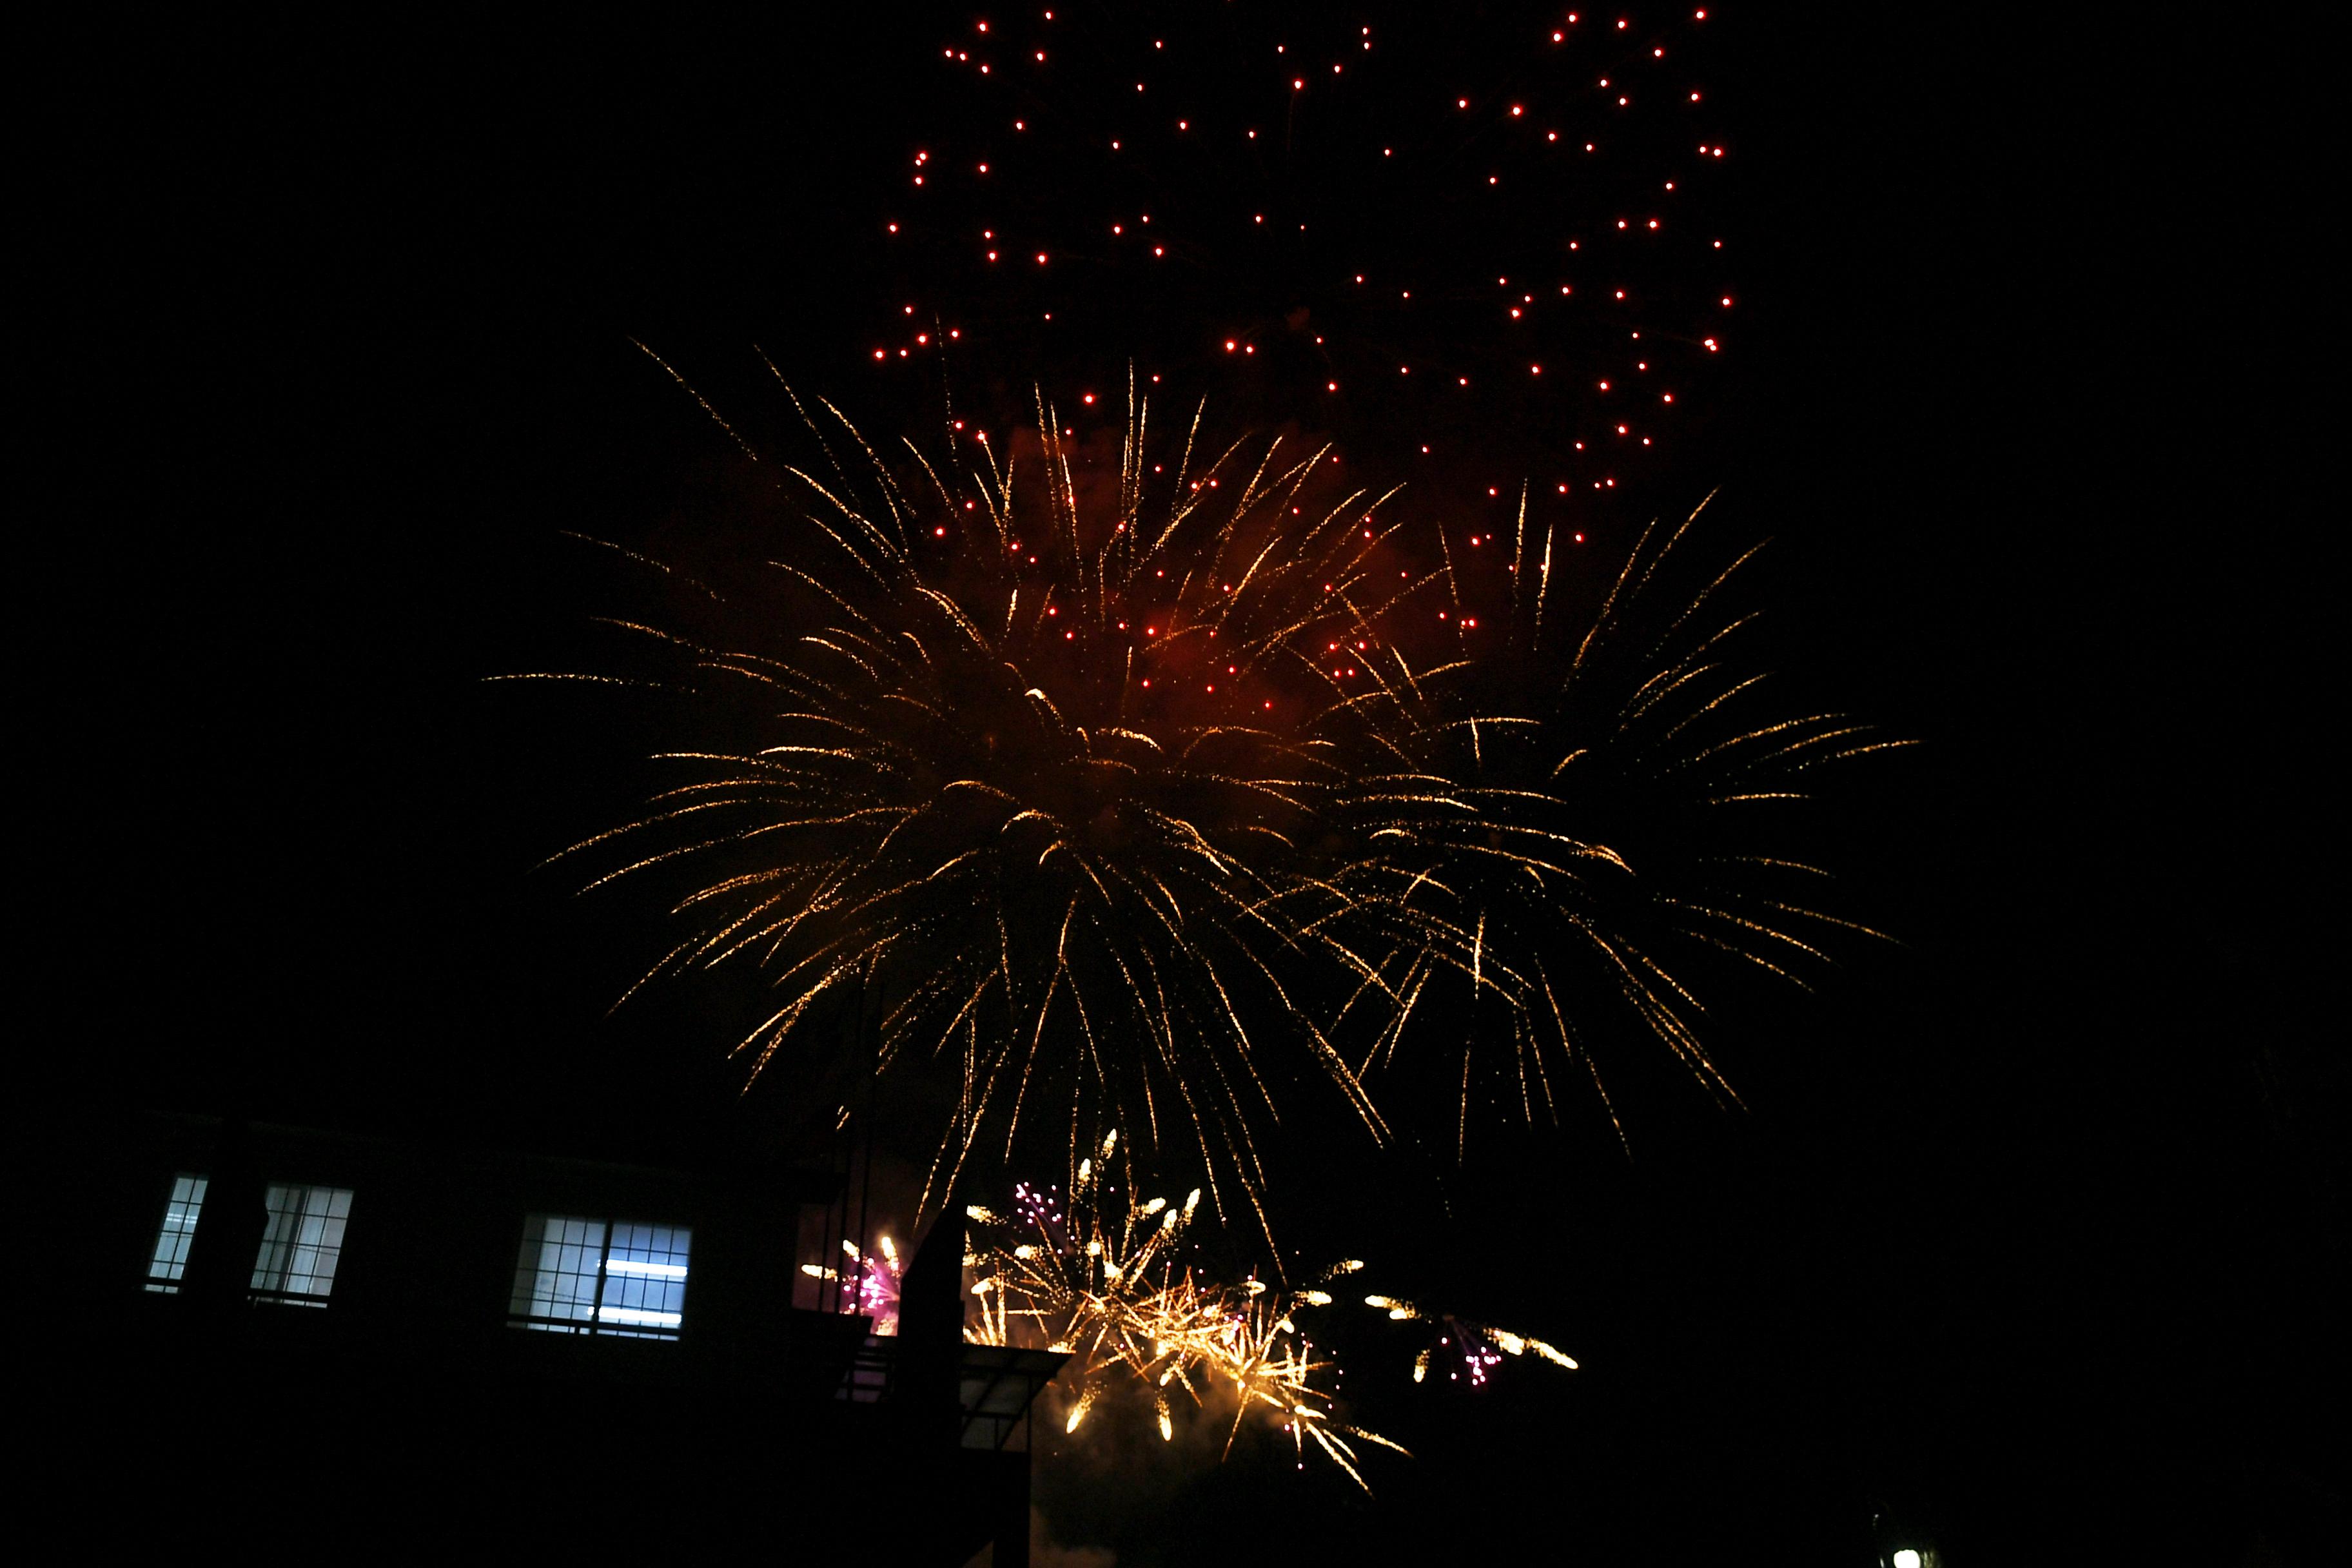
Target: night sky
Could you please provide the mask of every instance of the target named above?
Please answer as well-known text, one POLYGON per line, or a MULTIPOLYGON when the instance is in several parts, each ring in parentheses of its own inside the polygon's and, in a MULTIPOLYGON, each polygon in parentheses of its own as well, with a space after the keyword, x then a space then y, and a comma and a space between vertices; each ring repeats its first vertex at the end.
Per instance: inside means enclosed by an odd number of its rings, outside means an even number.
POLYGON ((484 684, 584 657, 612 579, 562 535, 672 541, 732 447, 640 342, 751 430, 783 417, 759 353, 876 431, 938 422, 944 382, 968 418, 1017 416, 1036 381, 1076 419, 1115 426, 1129 365, 1239 419, 1322 433, 1430 514, 1503 521, 1521 481, 1613 563, 1643 522, 1717 492, 1726 537, 1763 538, 1772 655, 1811 693, 1922 743, 1841 795, 1841 905, 1903 942, 1850 950, 1818 994, 1758 1003, 1721 1039, 1745 1112, 1662 1093, 1642 1106, 1630 1163, 1600 1121, 1549 1139, 1498 1133, 1459 1172, 1410 1160, 1300 1183, 1307 1245, 1381 1245, 1400 1270, 1572 1350, 1585 1372, 1520 1366, 1480 1395, 1362 1390, 1398 1363, 1368 1338, 1349 1385, 1421 1457, 1374 1469, 1375 1502, 1265 1462, 1062 1509, 1129 1562, 1411 1559, 1537 1536, 1593 1561, 1865 1560, 1874 1506, 1921 1521, 1956 1564, 2160 1547, 2185 1561, 2284 1562, 2343 1501, 2341 1349, 2345 1080, 2333 1011, 2335 845, 2320 832, 2329 496, 2311 473, 2336 306, 2307 272, 2319 217, 2297 21, 2151 23, 1648 12, 1213 6, 843 17, 518 26, 247 23, 59 44, 30 131, 19 460, 20 833, 29 850, 20 1058, 79 1098, 657 1161, 790 1119, 732 1077, 719 1050, 742 995, 678 990, 608 1020, 604 1009, 663 945, 652 913, 530 868, 643 798, 644 719, 591 696, 484 684))

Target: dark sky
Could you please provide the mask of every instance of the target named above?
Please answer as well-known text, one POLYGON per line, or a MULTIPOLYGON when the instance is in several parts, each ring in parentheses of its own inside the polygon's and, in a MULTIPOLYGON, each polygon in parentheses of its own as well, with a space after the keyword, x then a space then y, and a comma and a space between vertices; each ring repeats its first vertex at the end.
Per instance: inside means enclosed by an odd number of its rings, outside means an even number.
MULTIPOLYGON (((1720 484, 1733 529, 1772 537, 1775 635, 1813 688, 1923 742, 1852 815, 1852 896, 1906 941, 1749 1032, 1746 1115, 1664 1114, 1632 1166, 1607 1146, 1507 1150, 1462 1180, 1450 1227, 1419 1226, 1415 1267, 1479 1276, 1499 1321, 1545 1327, 1591 1369, 1565 1385, 1528 1369, 1478 1406, 1393 1406, 1422 1453, 1368 1510, 1313 1490, 1315 1528, 1367 1558, 1455 1529, 1499 1542, 1529 1527, 1612 1561, 1833 1552, 1877 1498, 1934 1521, 1957 1561, 2049 1561, 2116 1540, 2222 1562, 2342 1506, 2343 1450, 2306 1440, 2343 1392, 2324 1303, 2341 1290, 2344 1072, 2327 1018, 2334 845, 2319 834, 2325 503, 2310 462, 2333 310, 2308 276, 2317 201, 2295 104, 2310 41, 2291 16, 2155 39, 2147 24, 1818 14, 1793 25, 1727 7, 1711 63, 1736 154, 1706 211, 1739 240, 1740 342, 1647 495, 1664 506, 1720 484)), ((530 865, 634 798, 595 708, 519 705, 479 681, 574 649, 597 585, 556 532, 648 538, 709 455, 713 428, 628 342, 641 338, 726 397, 753 398, 752 342, 866 418, 907 418, 908 396, 856 366, 908 277, 873 250, 917 133, 959 111, 921 69, 967 16, 808 25, 781 8, 767 20, 502 28, 248 25, 58 41, 26 141, 24 471, 39 493, 17 513, 26 962, 47 1025, 18 1053, 100 1099, 660 1154, 726 1102, 688 999, 624 1026, 599 1018, 647 935, 623 910, 583 911, 530 865)), ((1293 1545, 1281 1468, 1221 1475, 1167 1502, 1150 1536, 1293 1545)), ((1125 352, 1099 319, 1072 348, 1007 347, 1005 359, 1082 379, 1125 352)), ((1254 411, 1280 395, 1170 347, 1171 370, 1254 411)), ((1216 309, 1245 320, 1268 267, 1203 265, 1216 309)), ((1367 452, 1410 407, 1334 416, 1367 452)), ((1170 334, 1188 295, 1171 288, 1148 321, 1170 334)))

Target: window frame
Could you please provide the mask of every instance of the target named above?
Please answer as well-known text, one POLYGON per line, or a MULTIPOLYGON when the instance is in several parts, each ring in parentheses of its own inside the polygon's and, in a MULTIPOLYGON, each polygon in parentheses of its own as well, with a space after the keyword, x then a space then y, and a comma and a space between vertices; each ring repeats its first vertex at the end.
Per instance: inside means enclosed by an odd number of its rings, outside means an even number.
POLYGON ((181 1293, 209 1184, 209 1173, 177 1171, 173 1174, 142 1279, 142 1292, 173 1297, 181 1293))
POLYGON ((257 1303, 324 1309, 330 1302, 344 1245, 355 1189, 324 1183, 271 1181, 265 1184, 264 1202, 269 1219, 257 1249, 248 1281, 248 1300, 257 1303), (315 1290, 289 1288, 297 1278, 317 1283, 315 1290), (324 1198, 323 1211, 313 1213, 314 1201, 324 1198), (281 1194, 292 1200, 291 1206, 280 1207, 281 1194), (307 1254, 310 1268, 297 1267, 307 1254))
POLYGON ((533 1209, 524 1215, 507 1318, 510 1329, 577 1336, 677 1342, 686 1331, 686 1294, 690 1277, 693 1228, 690 1225, 533 1209), (533 1310, 551 1305, 579 1305, 574 1316, 533 1310), (577 1282, 593 1280, 583 1300, 577 1282), (593 1271, 578 1267, 593 1253, 593 1271), (617 1282, 624 1299, 615 1302, 610 1294, 617 1282), (632 1258, 631 1252, 656 1256, 632 1258))

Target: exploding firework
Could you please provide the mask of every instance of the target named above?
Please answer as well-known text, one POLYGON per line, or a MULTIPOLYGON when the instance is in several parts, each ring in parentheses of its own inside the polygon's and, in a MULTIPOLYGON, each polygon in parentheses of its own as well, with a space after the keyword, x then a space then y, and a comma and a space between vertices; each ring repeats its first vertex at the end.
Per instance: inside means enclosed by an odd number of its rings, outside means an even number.
POLYGON ((970 353, 1034 363, 1056 376, 1124 355, 1189 384, 1213 377, 1269 407, 1312 409, 1323 427, 1377 434, 1391 451, 1427 452, 1416 481, 1482 522, 1508 510, 1507 474, 1539 473, 1547 514, 1616 521, 1675 482, 1664 455, 1692 450, 1738 330, 1741 244, 1726 199, 1738 183, 1735 122, 1707 7, 1629 18, 1503 7, 1089 7, 970 19, 904 63, 932 87, 870 215, 882 271, 863 362, 877 384, 908 384, 970 353))
POLYGON ((1066 1206, 1052 1188, 1016 1185, 1013 1217, 974 1207, 969 1217, 1001 1234, 973 1254, 980 1313, 973 1335, 986 1343, 1033 1343, 1074 1355, 1076 1383, 1065 1429, 1075 1434, 1099 1404, 1126 1391, 1150 1399, 1161 1439, 1173 1440, 1178 1408, 1203 1409, 1218 1395, 1233 1404, 1225 1451, 1246 1422, 1269 1419, 1286 1432, 1301 1459, 1310 1447, 1363 1487, 1359 1444, 1404 1451, 1391 1440, 1339 1420, 1325 1376, 1337 1373, 1328 1353, 1319 1355, 1297 1321, 1303 1310, 1332 1304, 1324 1283, 1362 1266, 1345 1262, 1306 1289, 1286 1291, 1252 1276, 1232 1283, 1215 1283, 1177 1258, 1202 1194, 1196 1189, 1181 1206, 1157 1197, 1137 1205, 1111 1187, 1108 1166, 1119 1142, 1114 1131, 1079 1168, 1066 1206))
POLYGON ((1383 1311, 1391 1321, 1426 1322, 1437 1330, 1438 1339, 1417 1353, 1412 1376, 1416 1384, 1425 1381, 1434 1367, 1445 1370, 1449 1381, 1466 1384, 1473 1390, 1483 1388, 1506 1356, 1519 1357, 1530 1352, 1564 1369, 1577 1371, 1578 1363, 1564 1352, 1543 1341, 1442 1311, 1433 1311, 1395 1298, 1376 1294, 1364 1297, 1365 1305, 1383 1311))
POLYGON ((688 698, 695 744, 657 758, 676 776, 644 815, 558 856, 605 858, 591 886, 665 879, 688 933, 646 977, 733 965, 761 971, 776 998, 738 1046, 752 1068, 920 1070, 941 1090, 927 1203, 957 1185, 975 1152, 1010 1165, 1020 1137, 1050 1141, 1076 1170, 1090 1125, 1134 1127, 1149 1166, 1197 1156, 1217 1211, 1237 1192, 1265 1228, 1260 1141, 1283 1096, 1321 1080, 1377 1140, 1389 1127, 1364 1085, 1385 1074, 1444 1083, 1457 1152, 1482 1100, 1557 1118, 1562 1071, 1591 1079, 1616 1121, 1595 1044, 1654 1038, 1716 1092, 1731 1092, 1700 1037, 1701 994, 1727 962, 1797 982, 1852 925, 1820 908, 1817 866, 1767 846, 1758 817, 1803 795, 1819 767, 1894 744, 1833 714, 1783 711, 1740 644, 1752 616, 1723 609, 1741 560, 1681 591, 1690 524, 1643 539, 1613 579, 1570 569, 1564 526, 1521 520, 1510 537, 1395 523, 1324 447, 1203 443, 1200 413, 1162 441, 1136 390, 1117 449, 1085 449, 1041 396, 1034 429, 992 436, 950 421, 944 452, 887 462, 827 404, 803 420, 822 462, 776 463, 717 416, 772 488, 761 516, 776 537, 728 595, 700 586, 710 629, 614 622, 674 659, 657 684, 688 698))
POLYGON ((855 1242, 844 1237, 840 1245, 849 1262, 841 1269, 816 1264, 802 1264, 801 1273, 822 1282, 842 1284, 848 1287, 840 1292, 838 1310, 844 1313, 861 1314, 872 1320, 872 1331, 878 1335, 896 1335, 904 1268, 891 1237, 880 1237, 876 1253, 864 1254, 855 1242))
POLYGON ((781 469, 792 502, 768 576, 745 592, 753 637, 734 644, 625 623, 679 658, 667 683, 691 695, 707 744, 661 757, 679 776, 642 817, 564 852, 618 860, 589 885, 676 873, 675 910, 692 929, 652 973, 757 964, 780 1000, 740 1043, 757 1072, 810 1025, 828 994, 852 994, 878 1020, 870 1059, 878 1071, 911 1056, 949 1068, 955 1101, 932 1179, 944 1191, 983 1140, 1009 1152, 1024 1123, 1042 1120, 1076 1159, 1081 1125, 1119 1121, 1198 1150, 1219 1205, 1223 1174, 1255 1204, 1263 1178, 1252 1131, 1270 1111, 1268 1054, 1297 1049, 1377 1136, 1380 1117, 1294 993, 1301 979, 1351 959, 1315 931, 1338 893, 1301 865, 1299 831, 1332 780, 1331 743, 1315 731, 1347 684, 1303 651, 1329 625, 1362 621, 1377 501, 1339 483, 1332 454, 1283 441, 1207 451, 1196 418, 1161 450, 1138 400, 1114 475, 1071 452, 1049 406, 1019 439, 951 431, 948 463, 890 468, 836 415, 806 421, 832 464, 781 469))
POLYGON ((1614 579, 1597 585, 1567 568, 1566 529, 1531 524, 1524 506, 1514 536, 1441 534, 1444 590, 1429 619, 1453 646, 1415 659, 1395 640, 1363 666, 1371 679, 1351 704, 1366 715, 1345 795, 1329 808, 1350 824, 1359 854, 1330 878, 1346 894, 1333 924, 1369 963, 1355 1000, 1377 1021, 1356 1065, 1367 1081, 1420 1048, 1450 1092, 1457 1157, 1481 1097, 1557 1120, 1559 1071, 1588 1078, 1617 1122, 1593 1047, 1631 1037, 1658 1040, 1711 1090, 1732 1093, 1700 1037, 1701 994, 1727 961, 1803 986, 1805 968, 1827 963, 1825 935, 1870 931, 1820 908, 1821 868, 1767 848, 1769 813, 1806 798, 1822 766, 1900 745, 1838 714, 1777 708, 1766 673, 1742 652, 1754 616, 1722 606, 1750 552, 1677 594, 1678 551, 1697 518, 1645 534, 1614 579))

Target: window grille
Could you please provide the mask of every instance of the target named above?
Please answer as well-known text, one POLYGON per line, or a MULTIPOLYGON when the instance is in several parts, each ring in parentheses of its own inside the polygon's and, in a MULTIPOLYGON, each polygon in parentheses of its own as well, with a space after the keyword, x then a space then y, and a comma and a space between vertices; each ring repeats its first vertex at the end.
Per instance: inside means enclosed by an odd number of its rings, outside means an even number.
POLYGON ((206 1176, 181 1173, 176 1176, 155 1241, 144 1289, 151 1293, 177 1294, 208 1184, 206 1176))
POLYGON ((272 1184, 267 1188, 266 1206, 269 1218, 249 1284, 255 1300, 323 1309, 332 1288, 352 1197, 352 1190, 324 1186, 272 1184))
POLYGON ((526 1217, 509 1309, 510 1325, 542 1331, 676 1340, 682 1325, 691 1232, 688 1227, 540 1214, 526 1217))

